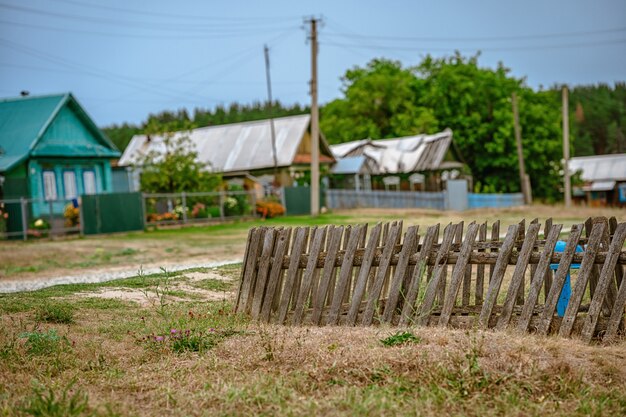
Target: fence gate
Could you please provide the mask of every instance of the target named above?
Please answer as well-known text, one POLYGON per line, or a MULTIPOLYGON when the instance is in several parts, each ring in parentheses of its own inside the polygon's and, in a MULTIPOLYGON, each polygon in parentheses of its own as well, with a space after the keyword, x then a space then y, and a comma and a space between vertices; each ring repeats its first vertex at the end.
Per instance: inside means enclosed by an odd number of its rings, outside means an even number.
POLYGON ((626 253, 623 248, 626 237, 626 223, 618 223, 615 218, 596 217, 573 226, 565 242, 558 242, 564 227, 548 219, 541 225, 536 218, 527 225, 524 220, 507 228, 504 239, 500 239, 500 222, 438 225, 426 228, 408 227, 404 233, 402 221, 376 225, 368 230, 368 225, 282 228, 260 227, 250 229, 235 309, 260 321, 296 325, 369 325, 383 323, 402 326, 421 325, 463 328, 514 328, 521 332, 556 333, 564 337, 575 335, 589 342, 593 337, 611 341, 623 330, 626 282, 623 278, 626 253), (564 311, 557 313, 557 304, 563 303, 567 285, 571 285, 571 294, 562 306, 564 311))
POLYGON ((144 224, 141 193, 110 193, 108 194, 86 195, 81 196, 82 210, 82 214, 84 225, 83 230, 85 234, 113 233, 126 231, 143 230, 144 224))

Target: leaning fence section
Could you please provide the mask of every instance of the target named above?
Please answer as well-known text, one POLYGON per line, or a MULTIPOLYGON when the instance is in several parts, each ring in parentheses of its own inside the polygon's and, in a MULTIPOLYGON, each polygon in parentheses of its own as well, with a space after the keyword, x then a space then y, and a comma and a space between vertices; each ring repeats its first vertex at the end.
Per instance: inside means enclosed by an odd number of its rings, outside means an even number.
POLYGON ((402 222, 341 226, 281 228, 259 227, 250 229, 235 310, 260 321, 296 325, 369 325, 385 323, 402 326, 417 325, 462 328, 474 327, 516 330, 520 332, 553 333, 566 337, 574 335, 587 341, 597 337, 609 342, 623 332, 626 283, 624 279, 626 223, 618 223, 615 218, 593 218, 582 224, 573 225, 567 239, 561 240, 562 224, 554 224, 550 218, 542 224, 536 219, 526 224, 525 220, 501 230, 501 223, 459 223, 426 227, 410 226, 405 229, 402 222))

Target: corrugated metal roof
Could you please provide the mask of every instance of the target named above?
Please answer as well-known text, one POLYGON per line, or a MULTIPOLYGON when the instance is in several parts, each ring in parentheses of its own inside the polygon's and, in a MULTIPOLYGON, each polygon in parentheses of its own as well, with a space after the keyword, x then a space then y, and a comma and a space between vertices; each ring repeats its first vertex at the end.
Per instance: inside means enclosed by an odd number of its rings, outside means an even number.
POLYGON ((572 174, 578 171, 582 171, 582 179, 589 182, 594 181, 609 180, 622 181, 626 181, 626 154, 612 154, 610 155, 601 155, 571 158, 569 162, 569 169, 572 174))
MULTIPOLYGON (((207 127, 194 129, 187 132, 174 132, 174 137, 186 136, 190 138, 193 148, 197 151, 200 162, 210 165, 215 172, 237 172, 274 167, 270 124, 269 120, 257 121, 207 127)), ((274 119, 276 142, 277 163, 279 167, 289 166, 293 163, 296 152, 309 126, 310 115, 299 115, 274 119)), ((152 136, 149 141, 145 135, 135 135, 124 152, 118 165, 131 165, 140 161, 142 157, 152 152, 159 154, 164 153, 163 136, 152 136)), ((324 139, 320 137, 320 146, 327 149, 324 139)))
POLYGON ((336 158, 343 158, 364 155, 376 162, 378 174, 387 174, 406 173, 439 169, 442 162, 447 152, 452 139, 452 130, 446 129, 445 131, 432 135, 421 135, 391 139, 372 140, 367 139, 330 146, 336 158))
POLYGON ((68 148, 71 143, 56 144, 53 154, 57 156, 104 156, 117 157, 119 153, 94 124, 70 93, 44 96, 31 96, 0 100, 0 172, 6 171, 29 156, 37 152, 41 155, 51 156, 45 149, 37 149, 38 142, 44 135, 64 106, 70 104, 82 122, 86 124, 102 145, 94 145, 89 149, 83 149, 81 155, 67 155, 68 148), (60 145, 64 145, 63 150, 58 149, 60 145))
POLYGON ((350 157, 342 158, 338 159, 336 165, 332 168, 332 173, 337 174, 351 174, 364 173, 368 171, 366 164, 367 156, 356 156, 354 157, 350 157))

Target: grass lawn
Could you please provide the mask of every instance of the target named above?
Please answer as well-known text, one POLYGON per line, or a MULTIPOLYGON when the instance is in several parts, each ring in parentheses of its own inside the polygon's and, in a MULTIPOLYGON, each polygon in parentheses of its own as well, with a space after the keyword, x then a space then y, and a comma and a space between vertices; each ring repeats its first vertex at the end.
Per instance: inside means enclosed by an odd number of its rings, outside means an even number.
MULTIPOLYGON (((141 276, 108 283, 58 286, 34 292, 0 295, 0 416, 190 416, 249 415, 285 416, 298 415, 444 415, 465 416, 540 415, 581 416, 626 415, 626 343, 623 339, 610 346, 587 345, 575 340, 500 332, 459 331, 433 328, 395 328, 286 327, 256 324, 232 313, 232 299, 241 265, 141 276)), ((182 234, 193 235, 194 231, 158 231, 157 236, 182 234)), ((121 242, 141 238, 135 235, 110 237, 121 242)), ((225 235, 243 226, 220 227, 225 235)))
POLYGON ((416 224, 423 226, 465 220, 467 224, 471 220, 494 222, 497 218, 502 221, 501 231, 506 231, 506 225, 518 222, 524 218, 528 221, 536 217, 542 221, 549 217, 568 226, 583 221, 590 216, 615 216, 622 221, 626 220, 626 211, 617 209, 593 209, 576 207, 567 210, 560 206, 549 206, 536 205, 529 207, 495 210, 486 209, 463 212, 444 212, 432 210, 376 209, 361 209, 328 213, 315 218, 304 216, 286 217, 264 221, 260 220, 180 228, 173 228, 144 232, 82 238, 69 238, 50 241, 0 241, 0 278, 45 277, 72 274, 95 270, 132 269, 141 266, 166 266, 178 263, 202 263, 227 260, 242 259, 245 246, 245 239, 249 228, 256 225, 297 226, 308 225, 374 223, 381 221, 404 220, 405 226, 416 224))

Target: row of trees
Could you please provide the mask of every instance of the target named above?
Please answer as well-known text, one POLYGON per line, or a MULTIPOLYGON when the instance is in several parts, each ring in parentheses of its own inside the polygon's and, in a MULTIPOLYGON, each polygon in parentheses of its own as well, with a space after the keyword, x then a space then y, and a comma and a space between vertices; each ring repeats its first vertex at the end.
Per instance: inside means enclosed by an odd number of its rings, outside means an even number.
MULTIPOLYGON (((364 67, 356 67, 347 71, 343 78, 342 97, 328 103, 322 107, 320 117, 321 128, 329 142, 338 143, 365 138, 386 138, 436 132, 448 127, 454 131, 453 152, 458 159, 467 164, 479 191, 516 192, 519 188, 511 100, 513 91, 518 95, 526 171, 530 175, 534 196, 550 201, 560 198, 562 145, 561 132, 561 87, 536 91, 527 86, 524 80, 512 76, 509 69, 500 64, 496 69, 479 67, 478 56, 466 57, 458 55, 437 59, 428 56, 416 67, 403 67, 399 62, 383 59, 372 60, 364 67)), ((570 92, 573 155, 591 155, 626 151, 626 83, 618 83, 613 87, 605 85, 574 87, 570 92)), ((166 127, 174 130, 267 118, 269 108, 265 104, 255 103, 248 106, 234 105, 208 110, 196 109, 191 117, 186 110, 151 115, 143 126, 113 126, 104 130, 122 150, 134 134, 166 127)), ((308 107, 284 106, 277 102, 272 105, 272 112, 276 117, 308 112, 308 107)))

